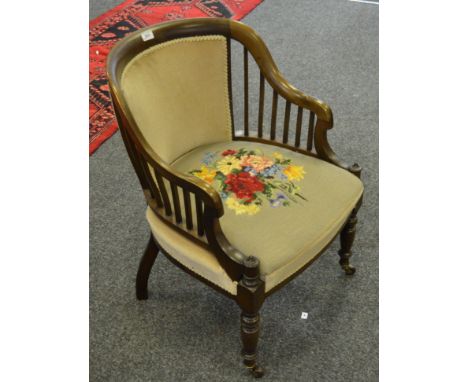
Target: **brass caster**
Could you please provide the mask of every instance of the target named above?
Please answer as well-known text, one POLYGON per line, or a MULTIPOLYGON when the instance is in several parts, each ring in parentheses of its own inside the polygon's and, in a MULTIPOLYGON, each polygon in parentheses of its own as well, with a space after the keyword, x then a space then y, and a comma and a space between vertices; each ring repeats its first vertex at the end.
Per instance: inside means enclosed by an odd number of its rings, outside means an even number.
POLYGON ((352 265, 346 264, 348 265, 343 265, 342 268, 345 272, 346 275, 350 276, 355 274, 356 270, 352 265))
POLYGON ((255 378, 259 378, 263 377, 264 373, 264 369, 261 367, 257 365, 256 365, 252 368, 251 369, 252 374, 255 378))
POLYGON ((356 270, 353 266, 349 264, 349 260, 350 256, 351 255, 339 253, 340 257, 340 259, 339 263, 341 267, 345 272, 346 275, 354 275, 356 271, 356 270))

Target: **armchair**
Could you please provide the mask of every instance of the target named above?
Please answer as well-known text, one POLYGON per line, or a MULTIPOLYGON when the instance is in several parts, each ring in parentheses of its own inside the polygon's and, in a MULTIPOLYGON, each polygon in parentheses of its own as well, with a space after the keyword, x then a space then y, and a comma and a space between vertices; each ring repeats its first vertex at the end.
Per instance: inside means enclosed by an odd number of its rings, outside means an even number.
POLYGON ((217 291, 236 301, 241 311, 241 333, 243 362, 256 378, 265 373, 257 363, 257 346, 260 324, 260 310, 265 299, 303 271, 327 249, 336 236, 340 235, 339 263, 347 276, 356 272, 350 263, 358 210, 362 202, 363 186, 360 177, 361 169, 357 164, 349 165, 339 160, 327 141, 327 133, 333 126, 332 112, 324 102, 303 93, 288 83, 279 71, 263 41, 250 27, 232 20, 200 18, 163 23, 133 33, 114 47, 108 58, 108 75, 112 100, 123 140, 148 204, 146 215, 151 231, 149 242, 140 263, 136 280, 137 299, 148 299, 147 282, 159 250, 176 265, 217 291), (243 116, 241 129, 236 129, 237 115, 233 112, 232 47, 233 42, 241 44, 243 52, 243 116), (249 61, 252 57, 259 68, 258 105, 249 104, 249 61), (265 115, 267 89, 271 95, 271 115, 265 115), (278 121, 279 100, 285 103, 283 122, 278 121), (296 120, 290 123, 292 111, 296 110, 296 120))

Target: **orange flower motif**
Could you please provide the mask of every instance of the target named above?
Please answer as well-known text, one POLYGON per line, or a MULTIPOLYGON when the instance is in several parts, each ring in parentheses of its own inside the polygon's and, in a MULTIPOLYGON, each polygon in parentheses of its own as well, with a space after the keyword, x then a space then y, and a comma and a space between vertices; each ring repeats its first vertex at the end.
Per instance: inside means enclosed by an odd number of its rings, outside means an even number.
POLYGON ((244 156, 241 160, 241 166, 247 167, 251 167, 253 169, 257 172, 260 172, 267 168, 272 166, 274 163, 272 160, 266 157, 255 155, 247 155, 249 156, 244 156))

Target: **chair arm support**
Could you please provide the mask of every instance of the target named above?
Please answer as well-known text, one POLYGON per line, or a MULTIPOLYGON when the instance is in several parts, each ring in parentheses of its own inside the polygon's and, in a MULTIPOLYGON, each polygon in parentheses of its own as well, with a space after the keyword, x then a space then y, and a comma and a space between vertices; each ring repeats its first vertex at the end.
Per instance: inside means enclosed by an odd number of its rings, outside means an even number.
POLYGON ((360 166, 356 163, 350 165, 338 158, 337 154, 333 150, 330 145, 328 141, 327 134, 328 130, 333 127, 333 117, 330 122, 326 122, 318 119, 315 131, 315 147, 319 158, 324 160, 348 171, 359 178, 362 170, 360 166))
MULTIPOLYGON (((221 254, 221 257, 226 256, 237 265, 236 267, 239 271, 245 260, 248 256, 243 253, 231 244, 224 234, 221 227, 219 219, 212 215, 211 211, 207 210, 204 215, 205 221, 205 225, 209 227, 206 231, 208 241, 211 247, 216 254, 221 254)), ((222 259, 217 256, 221 263, 222 263, 222 259)), ((240 272, 239 274, 236 276, 240 276, 240 272)))
POLYGON ((223 233, 220 223, 219 218, 223 216, 224 212, 223 204, 219 194, 212 186, 200 179, 192 175, 179 172, 173 168, 160 161, 156 153, 149 147, 145 154, 145 159, 165 177, 178 186, 201 197, 205 205, 203 216, 203 221, 204 229, 210 250, 214 253, 220 264, 225 270, 228 275, 234 280, 239 280, 242 274, 244 259, 248 257, 241 252, 230 243, 223 233))
POLYGON ((164 176, 181 188, 191 192, 201 197, 205 205, 203 216, 203 221, 204 229, 210 250, 214 253, 220 264, 233 280, 239 280, 242 274, 244 259, 248 257, 231 244, 225 236, 220 225, 219 218, 223 216, 224 212, 223 204, 219 194, 212 186, 200 179, 192 175, 179 172, 173 168, 165 164, 149 146, 144 153, 145 159, 164 176))

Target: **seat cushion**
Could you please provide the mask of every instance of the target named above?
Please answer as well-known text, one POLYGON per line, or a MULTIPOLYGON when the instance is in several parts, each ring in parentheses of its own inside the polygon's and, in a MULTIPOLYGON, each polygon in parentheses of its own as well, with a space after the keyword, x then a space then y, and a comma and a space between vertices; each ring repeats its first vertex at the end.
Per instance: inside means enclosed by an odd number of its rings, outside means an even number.
MULTIPOLYGON (((202 146, 185 154, 172 163, 173 167, 182 172, 191 173, 208 182, 220 193, 225 209, 225 213, 220 220, 221 226, 228 240, 244 254, 256 256, 260 262, 260 271, 265 280, 267 292, 318 255, 321 251, 338 232, 363 193, 362 181, 350 173, 324 161, 270 145, 240 141, 230 141, 202 146)), ((197 251, 197 246, 193 244, 192 251, 197 251)))
POLYGON ((172 229, 164 222, 148 206, 146 216, 151 228, 152 232, 160 246, 171 256, 186 267, 200 276, 208 280, 233 295, 237 294, 237 282, 232 281, 213 254, 172 229))

